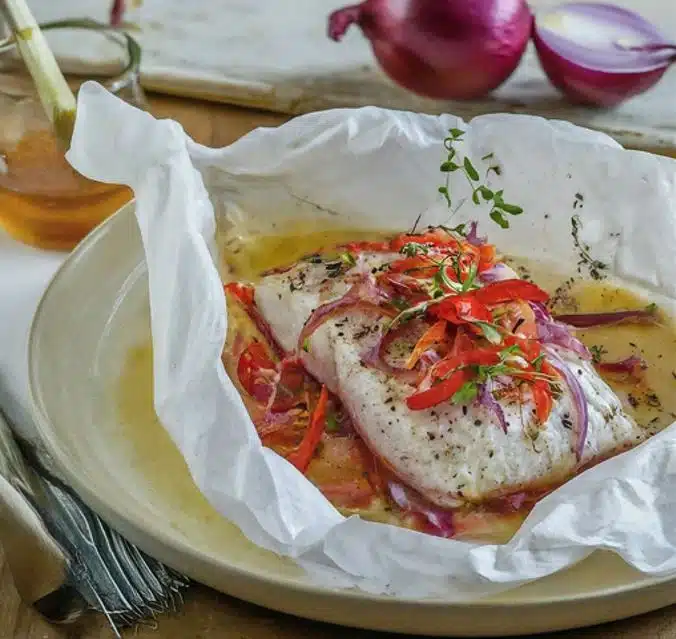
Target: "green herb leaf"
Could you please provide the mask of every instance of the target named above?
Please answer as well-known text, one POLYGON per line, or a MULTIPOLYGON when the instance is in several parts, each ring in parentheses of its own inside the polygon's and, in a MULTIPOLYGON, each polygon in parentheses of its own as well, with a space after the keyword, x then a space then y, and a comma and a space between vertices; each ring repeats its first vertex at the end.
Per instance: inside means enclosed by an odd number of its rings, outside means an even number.
POLYGON ((499 225, 503 229, 509 228, 509 223, 501 212, 497 209, 493 209, 490 214, 490 218, 499 225))
POLYGON ((491 152, 481 157, 482 161, 486 161, 493 158, 495 153, 491 152))
POLYGON ((486 322, 480 321, 476 321, 472 323, 481 329, 483 336, 491 343, 496 345, 502 343, 502 338, 499 332, 495 327, 490 324, 486 322))
POLYGON ((409 304, 405 298, 400 297, 396 297, 391 300, 391 304, 395 309, 399 311, 403 311, 409 308, 409 304))
POLYGON ((499 190, 494 193, 493 199, 496 205, 505 203, 503 201, 503 195, 504 191, 503 190, 499 190))
POLYGON ((355 266, 357 262, 355 256, 348 252, 345 252, 340 254, 340 258, 342 262, 348 266, 350 268, 355 266))
POLYGON ((493 199, 494 195, 493 191, 485 186, 483 185, 479 187, 478 188, 478 189, 485 201, 489 201, 493 199))
POLYGON ((339 429, 339 425, 336 416, 334 412, 329 412, 326 417, 326 421, 325 428, 328 432, 335 432, 339 429))
POLYGON ((459 165, 454 162, 450 161, 446 161, 441 164, 440 169, 443 172, 452 172, 457 171, 460 167, 459 165))
POLYGON ((509 204, 502 202, 494 204, 495 206, 506 212, 511 215, 519 215, 523 213, 523 208, 515 205, 509 204))
POLYGON ((601 345, 593 345, 588 348, 592 355, 592 361, 597 364, 600 363, 603 357, 608 351, 601 345))
POLYGON ((302 347, 303 351, 310 353, 310 338, 308 337, 306 337, 303 342, 302 347))
POLYGON ((480 204, 479 194, 478 196, 478 191, 474 191, 472 194, 472 200, 476 206, 480 204))
POLYGON ((478 271, 478 266, 476 262, 472 262, 466 279, 462 283, 462 291, 463 293, 468 291, 475 286, 475 282, 478 271))
POLYGON ((473 401, 477 397, 478 391, 478 386, 476 382, 472 381, 467 381, 452 397, 452 402, 456 404, 467 404, 473 401))
POLYGON ((502 360, 514 355, 520 355, 522 351, 520 346, 518 344, 514 344, 514 345, 507 347, 501 351, 499 355, 502 360))
POLYGON ((465 157, 463 161, 463 166, 466 173, 469 178, 473 181, 479 181, 479 175, 469 158, 465 157))
POLYGON ((544 354, 541 354, 533 360, 532 364, 535 368, 537 372, 541 372, 542 364, 544 360, 545 356, 544 354))
POLYGON ((456 140, 460 138, 464 135, 464 131, 460 129, 456 128, 452 128, 450 129, 449 130, 449 134, 456 140))

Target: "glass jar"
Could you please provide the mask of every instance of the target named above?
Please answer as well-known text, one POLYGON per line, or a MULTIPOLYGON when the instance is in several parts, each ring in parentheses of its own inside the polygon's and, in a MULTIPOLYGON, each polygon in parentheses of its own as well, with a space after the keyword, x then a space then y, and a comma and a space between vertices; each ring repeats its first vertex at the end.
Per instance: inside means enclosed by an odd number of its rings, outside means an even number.
MULTIPOLYGON (((72 248, 92 230, 132 198, 133 194, 128 187, 95 182, 78 174, 65 160, 64 151, 53 134, 51 125, 31 84, 17 82, 15 87, 0 87, 0 224, 11 236, 27 244, 44 249, 67 250, 72 248)), ((127 64, 118 76, 104 83, 107 88, 129 103, 145 109, 145 98, 139 82, 140 48, 133 38, 124 33, 88 20, 76 21, 70 20, 40 25, 43 31, 55 29, 87 29, 99 32, 102 37, 108 37, 126 50, 127 64)), ((0 54, 13 53, 14 45, 10 38, 0 42, 0 54)))

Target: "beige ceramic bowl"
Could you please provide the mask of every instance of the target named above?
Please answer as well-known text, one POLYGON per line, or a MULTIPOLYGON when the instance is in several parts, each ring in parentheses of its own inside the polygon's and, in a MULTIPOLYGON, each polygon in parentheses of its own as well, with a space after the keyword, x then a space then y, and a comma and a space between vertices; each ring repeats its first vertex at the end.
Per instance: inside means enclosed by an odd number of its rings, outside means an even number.
POLYGON ((315 587, 292 562, 254 547, 240 532, 211 509, 195 487, 176 449, 154 418, 151 400, 151 370, 141 371, 133 386, 139 395, 133 409, 121 414, 116 382, 130 345, 150 340, 146 270, 132 202, 87 238, 62 266, 44 296, 34 322, 30 345, 30 376, 36 415, 43 441, 65 477, 92 508, 145 551, 199 581, 231 595, 267 607, 305 617, 359 627, 420 634, 466 636, 500 636, 548 631, 598 623, 638 614, 676 602, 674 581, 648 579, 634 571, 614 556, 597 554, 568 571, 478 603, 460 604, 438 600, 409 600, 315 587))

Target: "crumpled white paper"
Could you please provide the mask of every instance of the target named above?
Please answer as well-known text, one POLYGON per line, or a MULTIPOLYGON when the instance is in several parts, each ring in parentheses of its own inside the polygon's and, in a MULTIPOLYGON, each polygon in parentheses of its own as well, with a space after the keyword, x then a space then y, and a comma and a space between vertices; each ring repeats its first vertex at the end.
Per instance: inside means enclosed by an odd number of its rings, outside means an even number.
MULTIPOLYGON (((372 108, 327 111, 303 116, 279 128, 257 130, 225 149, 209 149, 193 143, 176 122, 160 121, 117 100, 93 82, 82 87, 70 160, 81 173, 99 181, 129 184, 134 190, 149 273, 157 414, 185 458, 198 486, 218 511, 237 524, 253 543, 296 559, 318 583, 403 596, 439 596, 449 600, 470 599, 509 588, 563 569, 599 548, 614 550, 637 569, 653 575, 676 575, 676 424, 636 449, 589 470, 542 500, 510 543, 503 546, 469 544, 341 516, 303 476, 276 454, 262 446, 237 392, 227 378, 220 359, 226 328, 225 300, 214 255, 215 211, 250 229, 276 229, 297 218, 355 226, 406 229, 421 212, 423 224, 447 222, 449 212, 436 192, 445 131, 452 126, 466 126, 451 116, 434 117, 372 108)), ((659 296, 660 302, 673 312, 676 295, 673 260, 676 255, 676 162, 646 154, 624 151, 608 137, 566 124, 532 117, 491 115, 477 118, 468 125, 463 152, 477 161, 491 151, 502 168, 502 176, 492 178, 493 188, 504 188, 506 200, 525 207, 506 232, 487 222, 482 228, 504 251, 573 265, 576 256, 570 240, 570 219, 576 192, 583 195, 583 238, 596 258, 610 263, 615 274, 659 296)), ((459 211, 453 221, 487 216, 469 203, 459 211)), ((457 173, 451 175, 458 202, 467 195, 466 185, 457 173)))

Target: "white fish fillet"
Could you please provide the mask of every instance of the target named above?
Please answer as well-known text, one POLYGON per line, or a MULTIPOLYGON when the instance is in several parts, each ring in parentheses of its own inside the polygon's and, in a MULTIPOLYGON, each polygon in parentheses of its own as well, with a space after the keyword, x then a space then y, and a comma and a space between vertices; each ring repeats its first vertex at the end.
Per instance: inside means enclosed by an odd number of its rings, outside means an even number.
MULTIPOLYGON (((378 319, 352 308, 327 321, 310 338, 309 353, 302 353, 307 369, 342 400, 366 443, 402 480, 440 507, 453 507, 468 502, 479 502, 514 492, 548 486, 569 478, 579 466, 644 440, 647 433, 624 412, 620 400, 589 364, 571 352, 562 349, 558 352, 576 373, 587 398, 589 410, 589 428, 582 459, 579 463, 574 452, 575 434, 570 426, 573 404, 567 388, 557 401, 546 425, 538 428, 528 404, 502 403, 508 425, 507 433, 503 432, 493 413, 475 403, 466 407, 446 403, 424 411, 409 411, 403 399, 413 391, 411 386, 362 364, 361 355, 377 338, 377 331, 365 330, 378 325, 378 319)), ((255 300, 277 339, 286 350, 294 352, 303 326, 315 308, 344 294, 350 288, 344 277, 328 278, 325 265, 301 262, 285 273, 266 276, 256 287, 255 300)), ((364 270, 391 260, 381 255, 364 256, 356 269, 364 270)))

